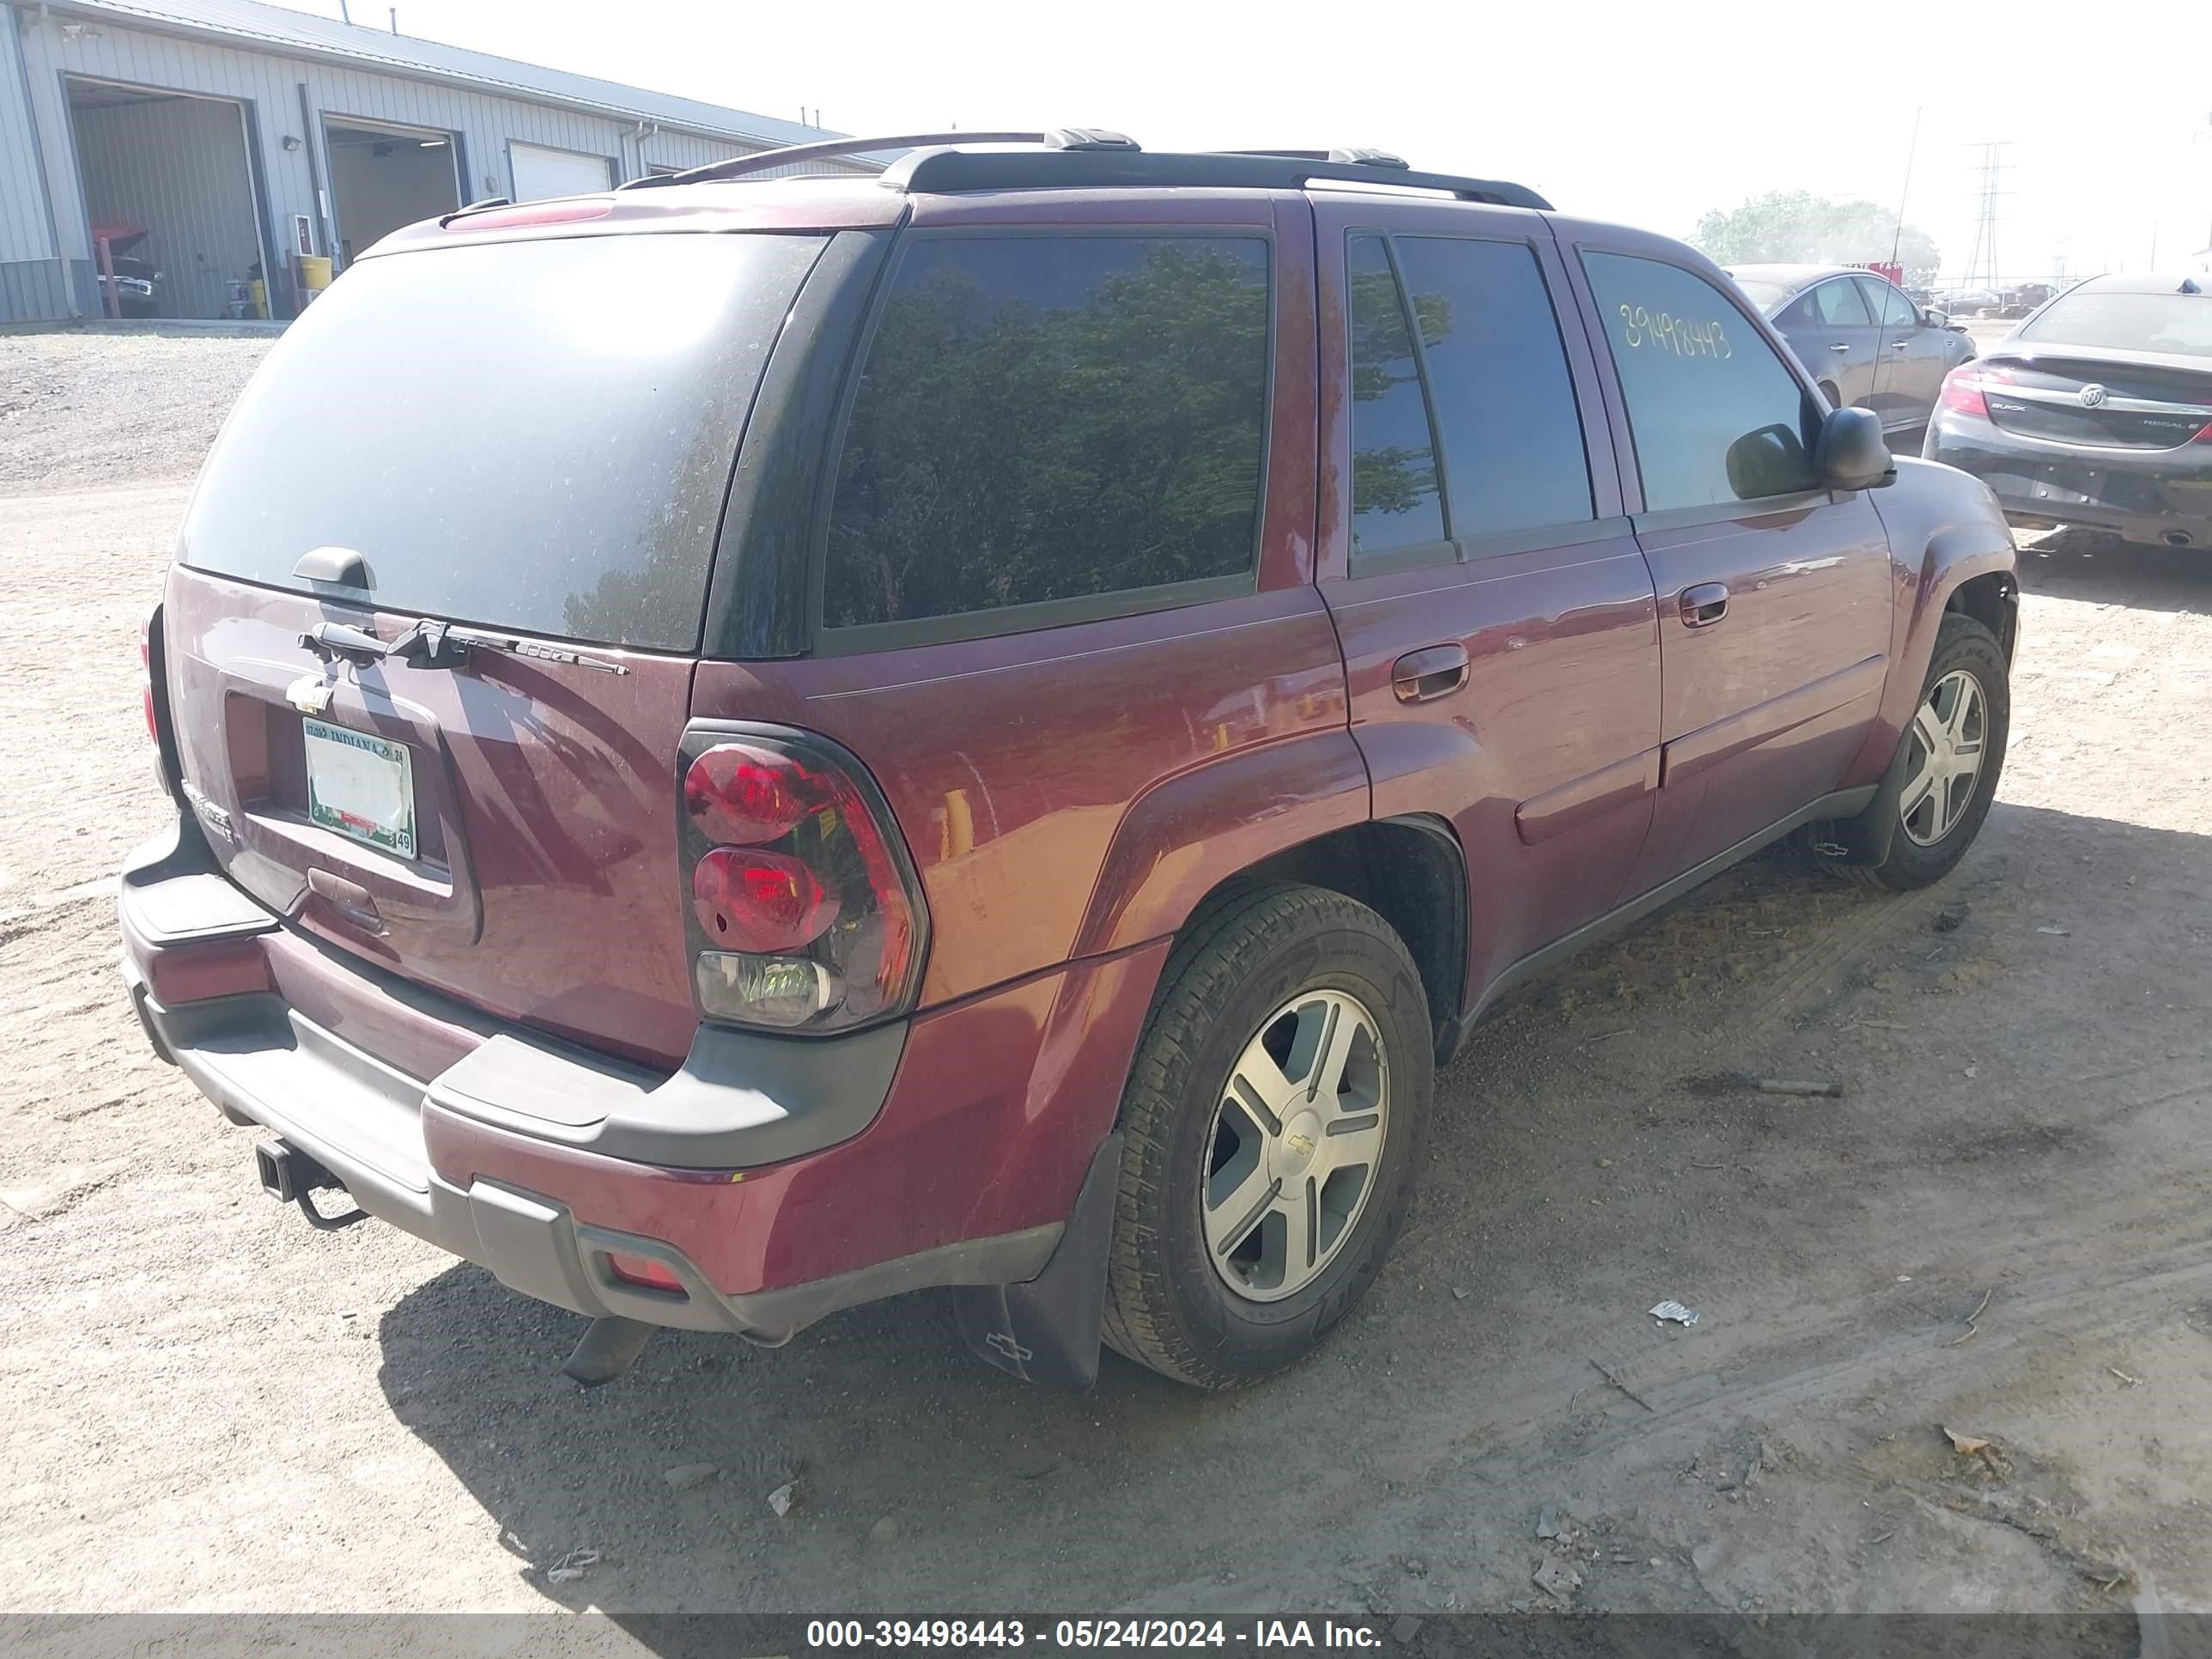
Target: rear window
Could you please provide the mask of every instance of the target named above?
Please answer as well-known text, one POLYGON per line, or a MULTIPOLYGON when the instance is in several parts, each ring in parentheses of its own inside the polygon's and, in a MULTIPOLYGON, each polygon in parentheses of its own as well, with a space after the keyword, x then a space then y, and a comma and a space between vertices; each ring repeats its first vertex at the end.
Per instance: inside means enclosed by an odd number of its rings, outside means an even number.
POLYGON ((2020 331, 2020 337, 2083 347, 2212 356, 2212 295, 2157 294, 2095 291, 2069 295, 2055 301, 2020 331))
POLYGON ((1735 278, 1739 287, 1760 310, 1770 313, 1778 306, 1790 297, 1794 290, 1790 285, 1756 278, 1739 277, 1735 278))
MULTIPOLYGON (((1206 235, 1088 234, 921 237, 906 249, 870 343, 840 456, 824 579, 823 623, 831 629, 960 617, 1018 606, 1084 599, 1109 612, 1208 596, 1184 584, 1249 580, 1257 546, 1269 362, 1268 245, 1263 239, 1206 235)), ((928 634, 975 632, 978 624, 945 622, 928 634)))
POLYGON ((648 648, 696 648, 713 550, 739 434, 779 326, 824 242, 820 237, 705 234, 605 236, 461 247, 367 259, 352 267, 289 330, 244 392, 211 455, 185 523, 179 559, 197 569, 306 592, 294 568, 310 550, 337 546, 362 555, 377 607, 539 634, 648 648))

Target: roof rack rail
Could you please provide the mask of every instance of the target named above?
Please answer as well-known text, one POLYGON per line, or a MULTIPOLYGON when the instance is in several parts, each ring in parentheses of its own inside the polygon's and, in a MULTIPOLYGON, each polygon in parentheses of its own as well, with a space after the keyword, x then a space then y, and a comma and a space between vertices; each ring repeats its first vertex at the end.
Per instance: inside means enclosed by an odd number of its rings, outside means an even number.
POLYGON ((1071 127, 1043 131, 922 133, 836 139, 764 151, 674 173, 634 179, 616 188, 626 191, 738 179, 810 161, 893 149, 908 152, 879 175, 878 182, 893 190, 949 193, 991 190, 1089 187, 1167 187, 1301 189, 1315 179, 1431 191, 1475 202, 1549 210, 1553 205, 1539 193, 1514 182, 1415 171, 1401 156, 1370 148, 1148 153, 1127 136, 1106 129, 1071 127), (1019 149, 976 149, 972 146, 1026 146, 1019 149))
POLYGON ((1410 171, 1410 162, 1393 153, 1367 147, 1340 147, 1325 150, 1276 149, 1240 149, 1216 152, 1225 155, 1312 161, 1410 171))
POLYGON ((872 137, 847 137, 787 147, 738 157, 672 174, 651 175, 627 181, 616 188, 626 191, 735 179, 798 163, 882 150, 956 144, 1032 144, 1059 150, 1137 150, 1139 147, 1124 135, 1097 128, 1062 128, 1048 131, 926 133, 872 137))
POLYGON ((1431 191, 1475 202, 1550 211, 1553 204, 1541 195, 1515 182, 1419 172, 1384 161, 1353 161, 1281 154, 1112 151, 1066 155, 1042 150, 974 151, 954 148, 920 149, 894 163, 878 180, 886 187, 914 192, 952 193, 999 190, 1100 187, 1155 188, 1163 187, 1302 189, 1315 180, 1353 183, 1375 188, 1431 191))

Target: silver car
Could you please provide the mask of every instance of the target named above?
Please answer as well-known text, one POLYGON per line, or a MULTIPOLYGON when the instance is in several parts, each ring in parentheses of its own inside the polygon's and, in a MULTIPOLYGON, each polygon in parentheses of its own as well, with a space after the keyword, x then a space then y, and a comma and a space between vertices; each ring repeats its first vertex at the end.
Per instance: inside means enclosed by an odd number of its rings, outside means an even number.
POLYGON ((1816 379, 1832 405, 1866 407, 1880 416, 1887 432, 1917 431, 1926 426, 1949 370, 1976 355, 1969 337, 1940 312, 1918 307, 1899 289, 1874 272, 1834 265, 1766 264, 1732 266, 1728 272, 1771 321, 1816 379))

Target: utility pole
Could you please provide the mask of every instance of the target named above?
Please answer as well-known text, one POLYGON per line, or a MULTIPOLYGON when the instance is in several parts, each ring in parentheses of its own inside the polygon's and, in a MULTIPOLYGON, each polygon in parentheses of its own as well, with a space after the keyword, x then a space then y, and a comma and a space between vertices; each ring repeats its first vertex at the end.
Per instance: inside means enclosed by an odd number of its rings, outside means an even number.
POLYGON ((1972 289, 1978 286, 1994 290, 1999 287, 2000 265, 1997 250, 1998 200, 2008 192, 2002 186, 2002 176, 2008 166, 2002 157, 2010 141, 1990 141, 1969 148, 1979 149, 1977 220, 1975 236, 1964 276, 1964 288, 1972 289))

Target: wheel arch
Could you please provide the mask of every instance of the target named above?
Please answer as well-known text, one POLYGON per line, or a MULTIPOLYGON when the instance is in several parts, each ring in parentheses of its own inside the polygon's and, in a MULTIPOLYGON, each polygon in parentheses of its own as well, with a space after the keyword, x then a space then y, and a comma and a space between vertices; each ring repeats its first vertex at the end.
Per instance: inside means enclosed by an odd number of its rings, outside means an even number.
POLYGON ((1375 910, 1401 938, 1420 975, 1442 1064, 1460 1036, 1468 958, 1469 893, 1465 854, 1448 821, 1432 814, 1413 814, 1349 825, 1273 853, 1220 881, 1194 906, 1184 929, 1240 890, 1256 883, 1286 882, 1336 891, 1375 910))
POLYGON ((2019 582, 2012 569, 1990 571, 1959 582, 1944 598, 1943 611, 1966 615, 1987 628, 1996 638, 2008 665, 2013 660, 2018 630, 2019 582))

